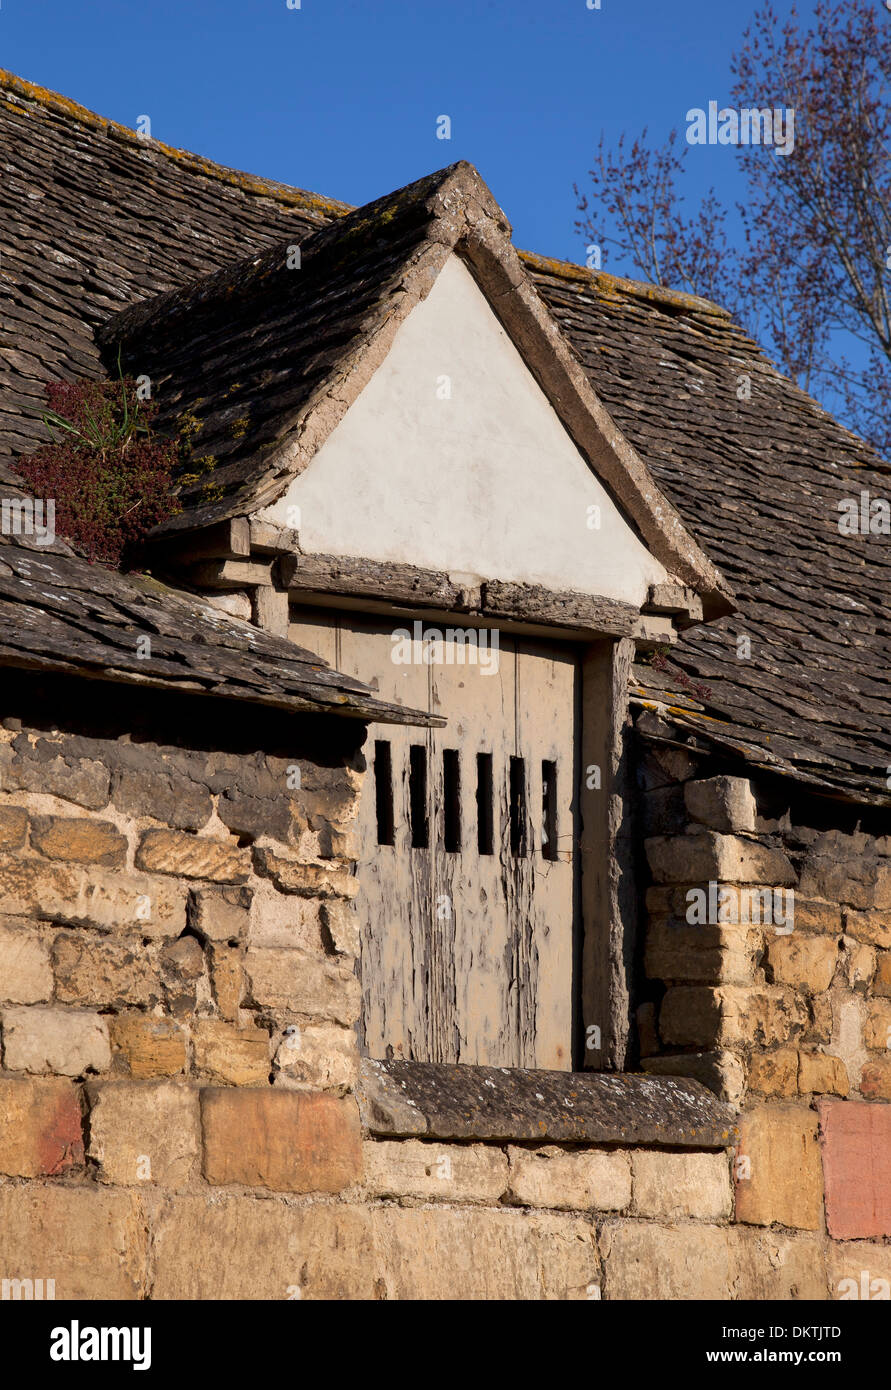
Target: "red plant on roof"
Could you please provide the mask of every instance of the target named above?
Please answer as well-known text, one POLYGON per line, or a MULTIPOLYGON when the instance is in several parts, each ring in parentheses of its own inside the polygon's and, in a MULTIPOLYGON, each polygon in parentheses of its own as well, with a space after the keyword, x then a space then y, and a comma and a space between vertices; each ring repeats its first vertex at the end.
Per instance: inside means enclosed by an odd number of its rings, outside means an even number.
POLYGON ((653 656, 650 664, 653 668, 670 676, 675 683, 694 694, 702 701, 707 701, 711 696, 712 692, 710 687, 704 684, 692 681, 688 675, 680 668, 672 667, 666 660, 663 652, 659 651, 653 656))
POLYGON ((44 418, 53 440, 19 462, 18 469, 35 496, 55 502, 55 530, 90 559, 129 568, 137 561, 146 532, 179 510, 174 494, 173 472, 179 456, 176 442, 152 435, 151 424, 155 404, 138 398, 136 381, 119 374, 118 380, 51 383, 46 388, 49 409, 44 418))

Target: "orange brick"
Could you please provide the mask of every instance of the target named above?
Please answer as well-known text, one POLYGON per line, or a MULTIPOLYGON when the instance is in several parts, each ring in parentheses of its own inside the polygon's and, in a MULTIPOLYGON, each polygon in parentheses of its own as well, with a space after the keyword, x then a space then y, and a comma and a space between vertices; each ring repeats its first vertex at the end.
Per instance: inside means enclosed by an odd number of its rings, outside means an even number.
POLYGON ((327 1095, 267 1089, 207 1088, 201 1092, 205 1178, 214 1185, 235 1184, 289 1192, 340 1191, 361 1177, 361 1150, 358 1108, 354 1098, 341 1099, 327 1095))
POLYGON ((64 1078, 24 1079, 0 1079, 0 1172, 8 1176, 31 1177, 60 1174, 84 1161, 80 1104, 77 1087, 64 1078))
POLYGON ((891 1236, 891 1106, 859 1101, 826 1101, 819 1102, 822 1155, 825 1180, 827 1225, 829 1233, 834 1239, 869 1239, 891 1236))

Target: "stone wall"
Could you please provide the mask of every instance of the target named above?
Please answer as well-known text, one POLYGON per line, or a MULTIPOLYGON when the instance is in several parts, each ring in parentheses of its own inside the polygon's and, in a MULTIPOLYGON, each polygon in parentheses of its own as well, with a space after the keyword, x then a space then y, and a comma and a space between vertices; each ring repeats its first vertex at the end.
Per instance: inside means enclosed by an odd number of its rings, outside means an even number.
POLYGON ((849 1256, 887 1281, 891 1244, 891 1076, 891 838, 886 833, 887 815, 824 800, 771 777, 743 778, 698 749, 682 749, 671 726, 647 713, 637 725, 648 736, 639 760, 641 829, 645 838, 646 921, 637 1012, 641 1067, 650 1074, 695 1077, 742 1110, 734 1168, 736 1221, 748 1225, 814 1232, 822 1246, 835 1290, 834 1272, 849 1256))
POLYGON ((52 1289, 56 1298, 558 1298, 838 1298, 842 1279, 891 1281, 888 1210, 863 1204, 870 1187, 847 1176, 888 1141, 881 1095, 888 942, 882 934, 885 874, 881 842, 860 843, 849 862, 827 831, 795 847, 789 828, 758 818, 750 828, 700 819, 667 829, 669 791, 676 806, 746 806, 744 788, 684 777, 646 792, 664 819, 648 848, 659 881, 651 899, 650 998, 641 1000, 646 1069, 697 1074, 746 1102, 739 1151, 702 1144, 553 1143, 376 1137, 360 1118, 354 831, 365 728, 353 721, 236 711, 221 702, 6 673, 0 753, 0 1272, 3 1298, 52 1289), (681 943, 661 929, 678 886, 658 865, 678 862, 678 838, 700 882, 713 865, 758 864, 758 880, 807 882, 807 908, 780 950, 739 937, 681 943), (668 836, 676 847, 667 859, 658 846, 668 836))

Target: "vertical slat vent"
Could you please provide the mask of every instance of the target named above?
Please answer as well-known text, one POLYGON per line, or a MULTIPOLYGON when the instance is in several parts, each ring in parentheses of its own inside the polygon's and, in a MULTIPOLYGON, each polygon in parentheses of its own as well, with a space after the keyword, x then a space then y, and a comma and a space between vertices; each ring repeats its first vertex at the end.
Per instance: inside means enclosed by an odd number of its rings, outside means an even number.
POLYGON ((477 831, 478 851, 480 855, 492 855, 494 851, 494 820, 493 803, 494 799, 493 758, 490 753, 478 753, 477 758, 477 831))
POLYGON ((377 827, 377 844, 393 846, 395 839, 393 787, 391 746, 388 741, 378 740, 374 746, 374 771, 377 827))
POLYGON ((557 861, 557 769, 556 762, 551 760, 542 760, 542 839, 541 848, 543 857, 547 860, 557 861))
POLYGON ((447 852, 459 853, 461 849, 460 775, 460 764, 459 751, 455 749, 443 749, 443 825, 444 847, 447 852))
POLYGON ((427 760, 427 748, 423 745, 411 745, 409 763, 409 791, 411 843, 413 848, 427 848, 429 843, 428 803, 427 790, 428 777, 427 760))
POLYGON ((514 857, 527 857, 527 820, 525 759, 511 756, 509 771, 510 852, 514 857))

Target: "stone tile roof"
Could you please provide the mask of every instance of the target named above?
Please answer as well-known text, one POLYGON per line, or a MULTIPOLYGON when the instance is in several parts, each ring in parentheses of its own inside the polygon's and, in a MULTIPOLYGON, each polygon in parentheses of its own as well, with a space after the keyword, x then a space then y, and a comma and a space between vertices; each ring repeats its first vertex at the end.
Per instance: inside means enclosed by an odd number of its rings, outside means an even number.
POLYGON ((103 374, 94 334, 97 326, 125 307, 211 273, 221 266, 292 235, 296 241, 347 206, 227 169, 139 135, 0 69, 0 166, 4 193, 0 210, 0 391, 0 463, 45 437, 41 421, 45 381, 103 374))
MULTIPOLYGON (((619 428, 637 450, 689 528, 735 589, 738 613, 685 633, 664 671, 638 666, 635 699, 670 710, 676 722, 747 759, 852 800, 890 804, 885 772, 891 764, 891 624, 886 605, 891 537, 839 535, 837 503, 845 497, 887 495, 889 467, 780 375, 723 311, 703 301, 531 255, 523 263, 619 428), (739 398, 742 377, 751 378, 751 399, 739 398), (751 654, 738 656, 738 637, 749 637, 751 654), (691 690, 691 680, 709 688, 707 697, 691 690)), ((139 137, 8 75, 0 77, 0 122, 5 198, 0 220, 3 329, 0 338, 0 466, 41 439, 42 382, 101 371, 95 330, 123 308, 202 278, 255 252, 264 272, 263 250, 303 240, 348 208, 236 173, 139 137)), ((338 322, 348 334, 362 312, 362 274, 326 305, 322 354, 336 351, 338 322)), ((238 466, 241 401, 216 414, 214 429, 229 431, 228 466, 238 466)), ((175 312, 176 299, 132 315, 134 332, 156 312, 175 312)), ((385 266, 388 230, 382 225, 377 253, 385 266)), ((405 222, 397 232, 410 240, 413 229, 405 222)))
POLYGON ((288 710, 345 715, 386 723, 430 724, 444 721, 377 700, 363 683, 334 671, 315 654, 225 613, 199 597, 172 589, 147 576, 114 572, 70 554, 64 545, 42 548, 0 537, 0 664, 33 669, 73 672, 95 678, 229 698, 288 710))

